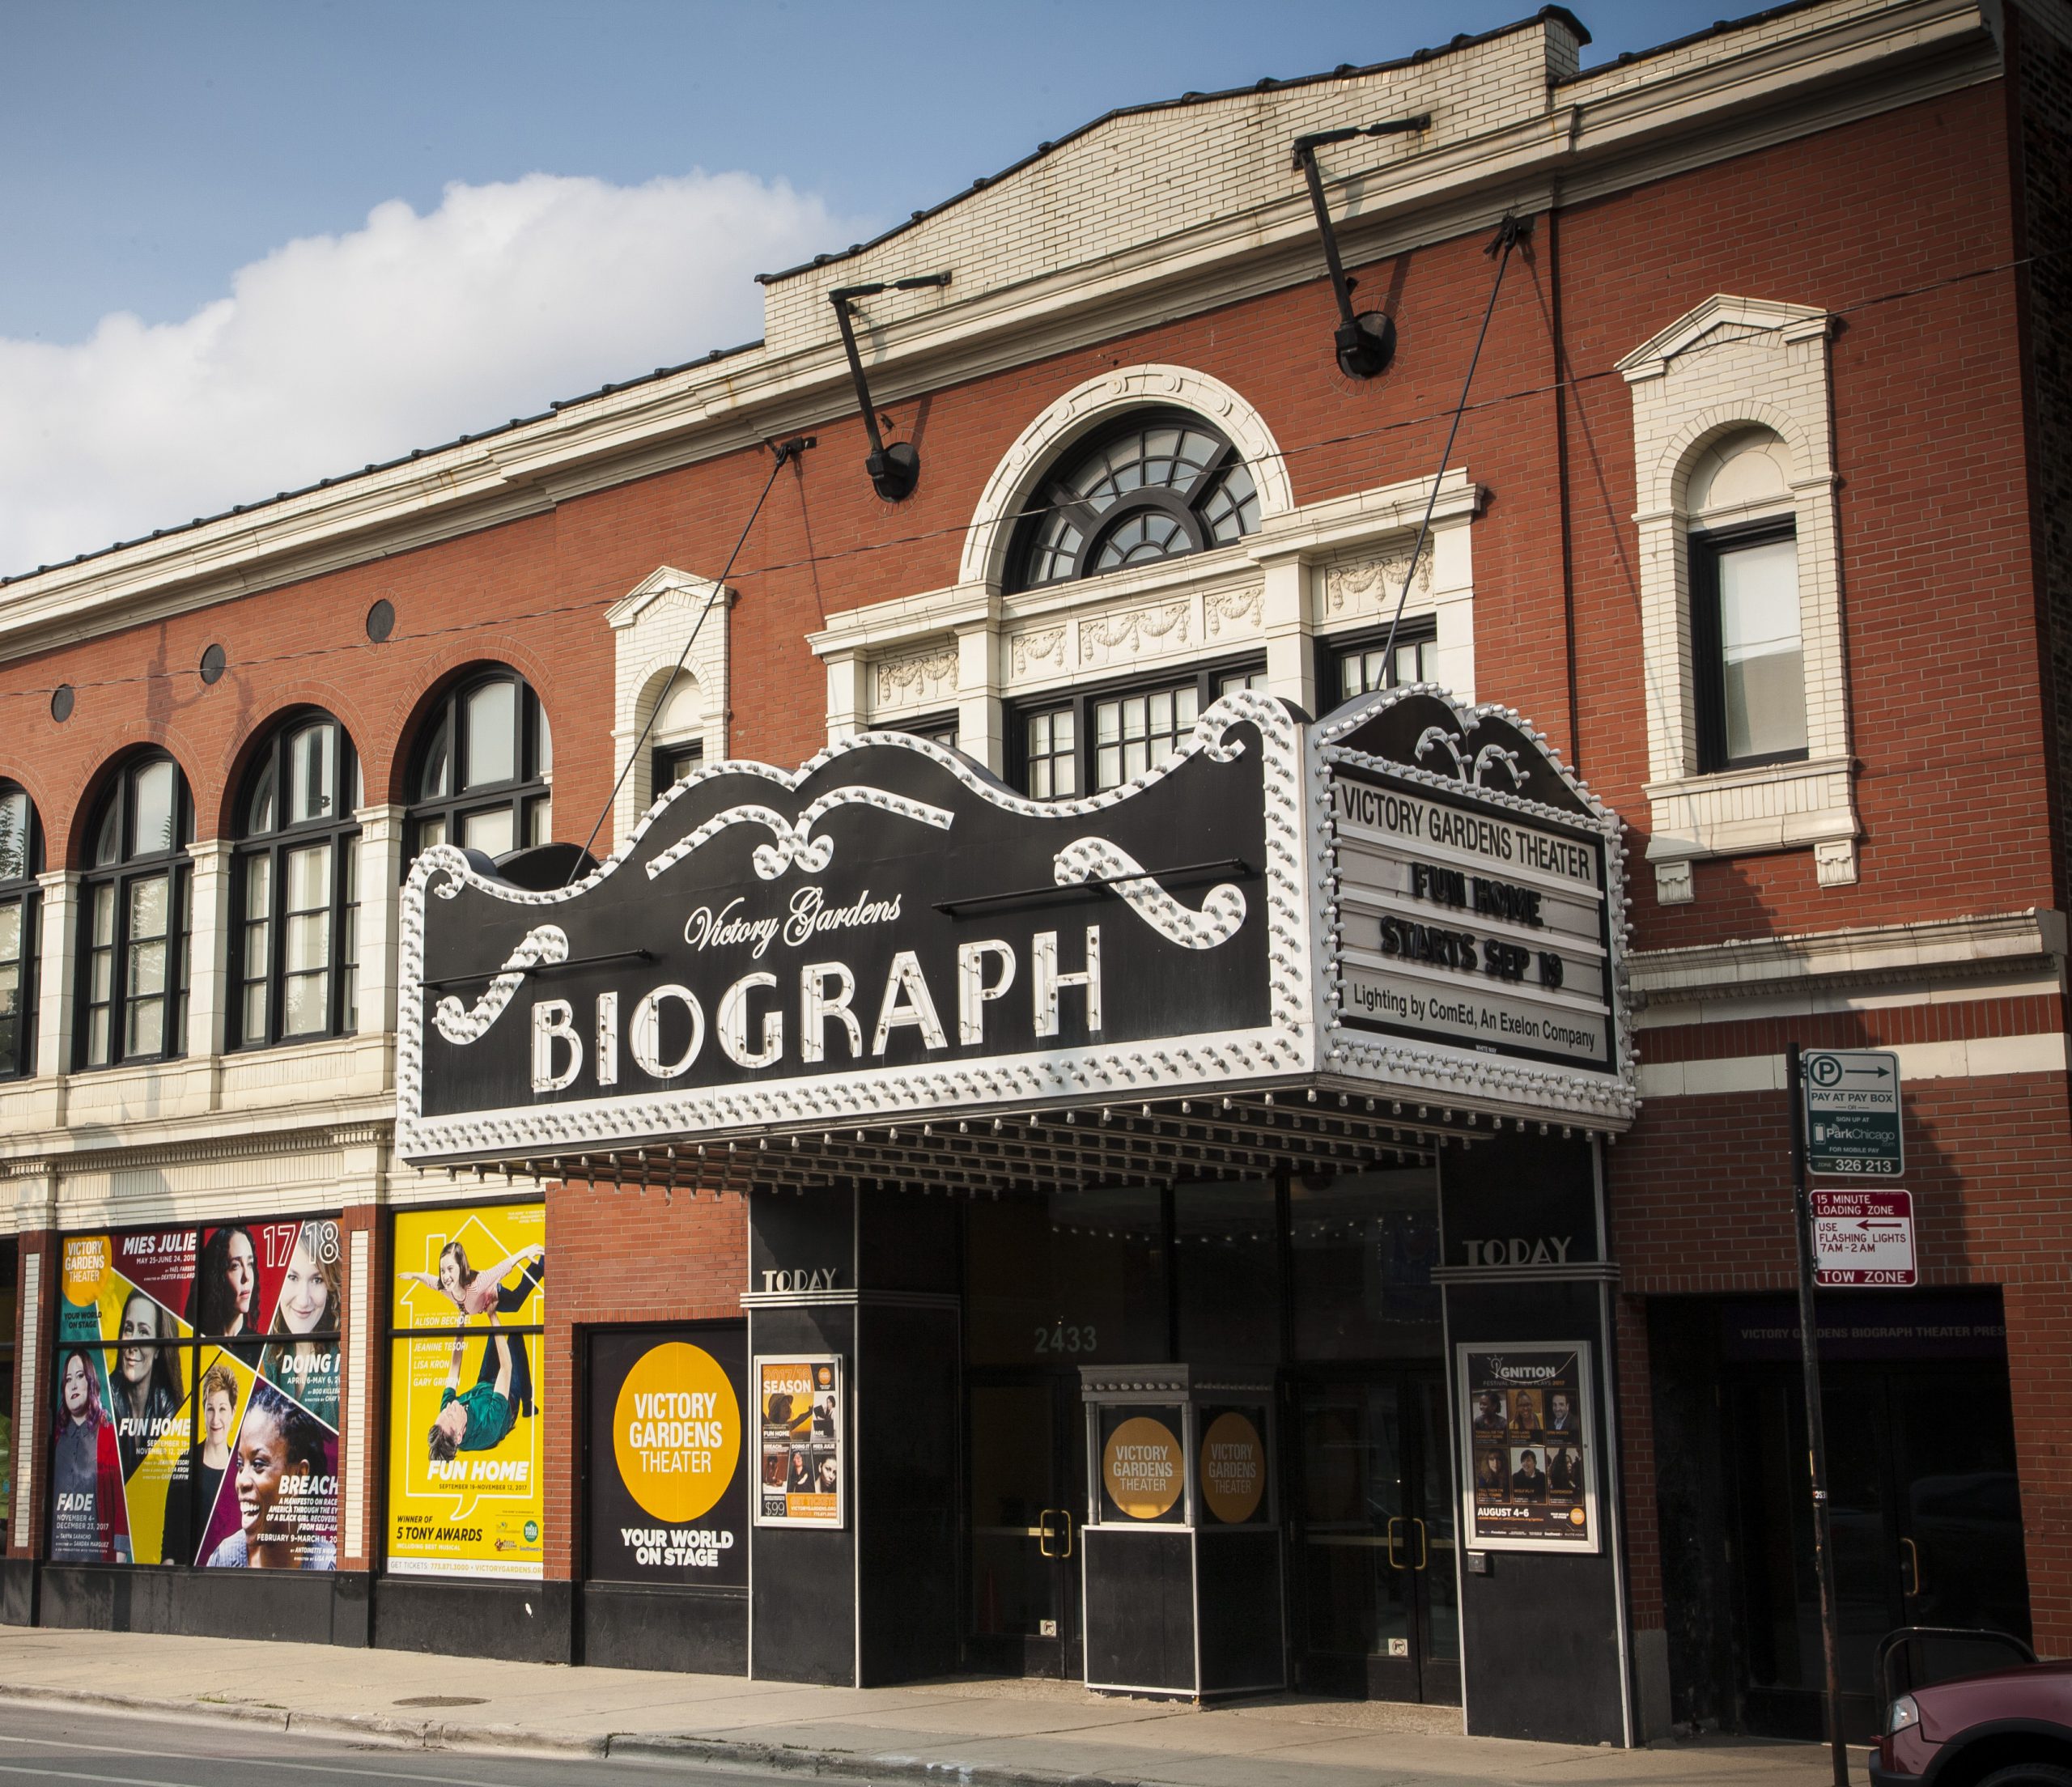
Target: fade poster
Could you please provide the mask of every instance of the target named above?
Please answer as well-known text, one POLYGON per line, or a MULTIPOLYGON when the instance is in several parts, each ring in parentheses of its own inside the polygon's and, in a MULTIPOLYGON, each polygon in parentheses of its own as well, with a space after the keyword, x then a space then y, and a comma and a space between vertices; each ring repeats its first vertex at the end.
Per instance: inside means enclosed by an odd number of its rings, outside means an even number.
POLYGON ((539 1395, 541 1331, 545 1318, 545 1206, 534 1202, 399 1212, 395 1218, 394 1277, 392 1295, 388 1568, 397 1573, 537 1580, 543 1575, 543 1439, 539 1395))

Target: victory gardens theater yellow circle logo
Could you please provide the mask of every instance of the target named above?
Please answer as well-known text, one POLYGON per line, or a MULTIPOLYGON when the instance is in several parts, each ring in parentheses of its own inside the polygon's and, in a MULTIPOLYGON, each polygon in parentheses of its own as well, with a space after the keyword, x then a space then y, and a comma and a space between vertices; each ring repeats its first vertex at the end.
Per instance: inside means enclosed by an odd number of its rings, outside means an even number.
POLYGON ((675 1526, 696 1521, 713 1508, 733 1479, 742 1437, 740 1405, 723 1367, 703 1350, 686 1343, 671 1342, 656 1346, 643 1356, 628 1373, 615 1403, 613 1431, 615 1458, 626 1489, 639 1507, 656 1521, 675 1526))
POLYGON ((1123 1420, 1110 1434, 1103 1450, 1103 1468, 1108 1495, 1127 1517, 1139 1520, 1156 1520, 1166 1513, 1179 1498, 1182 1486, 1181 1447, 1174 1433, 1162 1422, 1150 1416, 1136 1416, 1123 1420))

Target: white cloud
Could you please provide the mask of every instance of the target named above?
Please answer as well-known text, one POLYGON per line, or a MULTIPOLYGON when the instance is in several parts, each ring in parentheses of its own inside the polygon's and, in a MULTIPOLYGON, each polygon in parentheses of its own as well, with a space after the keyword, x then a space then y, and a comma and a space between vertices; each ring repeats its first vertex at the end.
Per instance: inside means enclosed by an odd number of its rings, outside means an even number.
POLYGON ((479 432, 563 398, 759 335, 762 295, 751 277, 861 234, 813 198, 744 174, 692 174, 626 189, 593 179, 534 174, 506 184, 448 186, 439 207, 422 217, 401 200, 377 206, 359 231, 292 241, 234 274, 231 293, 176 323, 150 326, 128 313, 109 314, 85 342, 65 346, 0 337, 0 572, 25 571, 471 432, 479 432))

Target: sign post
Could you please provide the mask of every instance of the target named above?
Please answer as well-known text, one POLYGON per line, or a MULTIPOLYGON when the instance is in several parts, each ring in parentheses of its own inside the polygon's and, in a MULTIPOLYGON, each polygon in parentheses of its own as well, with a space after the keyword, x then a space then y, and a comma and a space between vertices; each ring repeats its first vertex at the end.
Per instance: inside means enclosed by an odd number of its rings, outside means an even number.
MULTIPOLYGON (((1796 1042, 1787 1045, 1785 1066, 1790 1110, 1792 1172, 1798 1249, 1798 1302, 1814 1515, 1815 1561, 1819 1590, 1826 1708, 1835 1787, 1848 1787, 1848 1762, 1841 1710, 1836 1598, 1815 1302, 1817 1264, 1812 1194, 1808 1185, 1807 1065, 1796 1042)), ((1894 1110, 1893 1132, 1896 1140, 1897 1075, 1895 1071, 1890 1081, 1894 1110)), ((1842 1057, 1824 1051, 1812 1059, 1834 1061, 1842 1057)))

